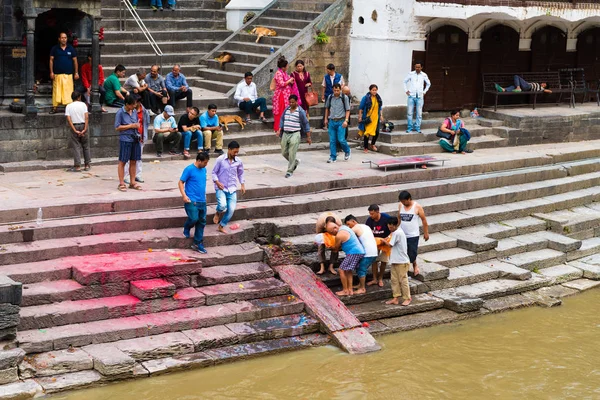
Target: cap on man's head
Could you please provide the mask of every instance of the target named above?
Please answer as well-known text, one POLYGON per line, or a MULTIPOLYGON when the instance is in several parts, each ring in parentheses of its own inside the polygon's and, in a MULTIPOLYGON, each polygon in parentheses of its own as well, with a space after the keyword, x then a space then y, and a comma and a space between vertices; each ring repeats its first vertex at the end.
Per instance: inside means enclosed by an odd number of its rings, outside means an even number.
POLYGON ((175 114, 173 107, 171 105, 167 105, 166 107, 165 105, 164 111, 170 116, 174 116, 175 114))

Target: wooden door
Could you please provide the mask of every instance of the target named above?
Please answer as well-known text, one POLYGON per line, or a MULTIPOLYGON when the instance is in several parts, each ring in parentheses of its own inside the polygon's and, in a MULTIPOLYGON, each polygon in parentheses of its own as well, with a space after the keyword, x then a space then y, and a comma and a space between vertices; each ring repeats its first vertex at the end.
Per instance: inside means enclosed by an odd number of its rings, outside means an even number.
POLYGON ((595 84, 600 77, 600 28, 592 28, 579 34, 577 44, 577 67, 584 68, 585 77, 587 81, 594 81, 595 84))
POLYGON ((526 71, 523 65, 520 65, 519 54, 519 33, 509 26, 501 25, 497 25, 483 32, 481 39, 480 49, 481 63, 481 73, 514 73, 526 71))
POLYGON ((575 60, 574 53, 566 53, 567 36, 563 31, 553 26, 547 26, 538 30, 532 35, 531 54, 531 71, 536 72, 557 71, 562 68, 569 68, 574 67, 575 60))
POLYGON ((427 40, 426 61, 424 69, 431 81, 431 88, 426 97, 424 106, 425 110, 449 110, 462 107, 465 102, 465 98, 470 98, 477 95, 465 92, 467 80, 472 78, 468 73, 468 61, 467 52, 468 38, 465 32, 455 26, 443 26, 430 33, 427 40))

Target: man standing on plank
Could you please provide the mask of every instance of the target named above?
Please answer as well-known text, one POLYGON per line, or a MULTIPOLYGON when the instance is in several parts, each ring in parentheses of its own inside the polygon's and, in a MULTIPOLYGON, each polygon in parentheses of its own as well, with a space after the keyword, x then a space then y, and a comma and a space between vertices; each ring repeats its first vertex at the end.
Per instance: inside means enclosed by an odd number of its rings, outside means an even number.
POLYGON ((411 194, 407 191, 402 191, 399 195, 399 219, 401 222, 400 228, 404 231, 407 242, 407 251, 410 261, 413 266, 413 272, 415 276, 420 273, 417 263, 418 247, 420 232, 417 216, 421 219, 423 227, 423 234, 425 242, 429 240, 428 224, 426 218, 423 208, 416 202, 412 199, 411 194))

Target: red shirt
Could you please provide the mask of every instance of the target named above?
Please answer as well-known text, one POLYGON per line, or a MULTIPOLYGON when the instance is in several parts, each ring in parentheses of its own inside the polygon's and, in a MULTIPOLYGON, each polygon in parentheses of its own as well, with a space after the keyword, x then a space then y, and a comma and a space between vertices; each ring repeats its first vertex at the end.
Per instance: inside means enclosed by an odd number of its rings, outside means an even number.
MULTIPOLYGON (((81 66, 81 79, 83 84, 86 89, 91 87, 92 76, 91 63, 86 63, 81 66)), ((100 64, 98 67, 98 86, 102 86, 105 80, 102 66, 100 64)))
POLYGON ((141 136, 140 142, 143 142, 143 136, 144 132, 143 123, 143 118, 144 116, 143 109, 141 106, 140 108, 137 112, 139 124, 139 128, 138 129, 139 133, 141 136))

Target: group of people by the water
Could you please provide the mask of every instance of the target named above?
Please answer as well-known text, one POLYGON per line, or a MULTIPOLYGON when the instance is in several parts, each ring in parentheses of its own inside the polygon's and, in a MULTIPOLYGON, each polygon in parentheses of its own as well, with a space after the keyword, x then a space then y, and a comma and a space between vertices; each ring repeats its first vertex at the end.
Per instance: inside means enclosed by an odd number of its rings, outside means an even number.
POLYGON ((408 271, 412 263, 414 277, 420 273, 417 260, 420 233, 419 218, 422 223, 424 241, 429 240, 428 224, 423 208, 414 200, 408 191, 400 191, 399 196, 398 217, 382 212, 376 203, 368 207, 369 216, 362 225, 354 215, 347 215, 343 221, 333 212, 322 213, 316 223, 316 232, 315 241, 317 245, 320 268, 317 274, 324 275, 327 263, 329 272, 334 275, 339 273, 342 289, 336 293, 339 297, 365 294, 369 285, 383 287, 387 267, 389 266, 391 278, 392 298, 386 304, 396 304, 409 305, 412 299, 408 282, 408 271), (344 258, 340 264, 338 271, 334 270, 341 250, 344 252, 344 258), (370 265, 372 280, 366 282, 370 265), (330 250, 330 258, 328 263, 326 256, 326 250, 330 250), (358 279, 358 285, 353 285, 355 273, 358 279))

